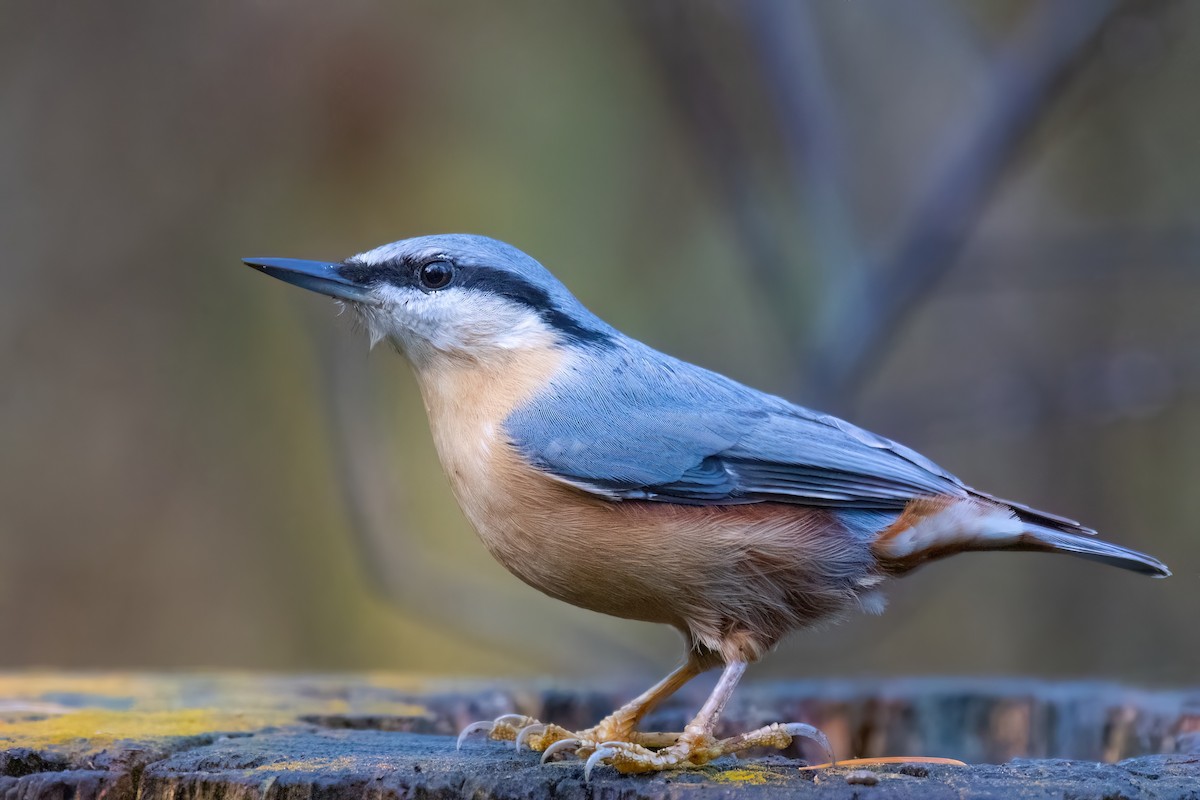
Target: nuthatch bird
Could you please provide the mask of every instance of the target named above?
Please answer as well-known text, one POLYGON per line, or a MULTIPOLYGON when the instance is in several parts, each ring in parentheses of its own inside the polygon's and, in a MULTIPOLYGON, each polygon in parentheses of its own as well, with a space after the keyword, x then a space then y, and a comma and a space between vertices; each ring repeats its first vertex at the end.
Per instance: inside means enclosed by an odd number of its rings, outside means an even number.
POLYGON ((798 723, 776 724, 721 740, 714 737, 715 722, 749 663, 764 657, 788 632, 838 617, 849 610, 883 611, 882 584, 930 561, 966 551, 1009 550, 1065 553, 1154 576, 1170 575, 1160 560, 1107 542, 1076 522, 976 491, 923 456, 895 442, 656 351, 626 336, 591 313, 537 261, 507 244, 478 235, 437 235, 397 241, 337 263, 265 258, 245 263, 275 278, 333 297, 353 308, 373 343, 388 339, 407 357, 416 374, 442 465, 462 509, 493 556, 524 582, 567 603, 620 617, 669 624, 681 632, 689 645, 685 662, 655 686, 586 731, 574 732, 515 714, 469 727, 552 754, 567 750, 627 773, 696 765, 755 746, 787 747, 796 735, 829 744, 816 728, 798 723), (651 709, 701 672, 718 665, 724 672, 697 716, 679 733, 639 732, 638 723, 651 709))

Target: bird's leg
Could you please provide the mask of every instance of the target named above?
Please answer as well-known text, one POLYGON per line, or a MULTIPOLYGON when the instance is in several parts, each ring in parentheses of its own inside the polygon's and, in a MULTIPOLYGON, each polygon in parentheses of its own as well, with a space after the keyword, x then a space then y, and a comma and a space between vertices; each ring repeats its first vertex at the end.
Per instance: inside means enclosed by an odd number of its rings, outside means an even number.
POLYGON ((832 756, 828 739, 814 727, 801 723, 782 724, 776 723, 753 731, 718 741, 712 734, 720 715, 746 668, 747 664, 741 661, 731 661, 726 666, 715 688, 699 712, 674 743, 656 752, 635 742, 616 741, 604 742, 589 756, 585 769, 585 778, 597 763, 608 763, 623 773, 638 773, 690 766, 699 766, 724 755, 740 752, 753 747, 773 747, 782 749, 790 745, 795 736, 804 736, 817 741, 832 756))
POLYGON ((700 673, 702 669, 690 658, 666 677, 634 699, 617 709, 591 728, 575 733, 568 732, 558 726, 550 725, 526 730, 518 738, 518 745, 523 741, 528 741, 531 749, 544 752, 543 762, 558 752, 573 750, 582 757, 587 757, 602 743, 612 741, 628 742, 647 747, 662 747, 675 743, 678 733, 638 732, 635 727, 652 710, 700 673))
POLYGON ((588 756, 600 743, 614 741, 634 743, 647 747, 663 747, 674 743, 680 734, 674 733, 639 733, 634 729, 644 716, 702 671, 694 660, 690 659, 659 682, 633 700, 620 707, 591 728, 575 733, 557 725, 542 723, 532 718, 514 714, 502 716, 491 722, 476 722, 464 729, 459 737, 459 744, 472 733, 487 731, 491 739, 515 741, 518 748, 526 744, 535 751, 544 751, 547 758, 558 752, 572 749, 582 756, 588 756))

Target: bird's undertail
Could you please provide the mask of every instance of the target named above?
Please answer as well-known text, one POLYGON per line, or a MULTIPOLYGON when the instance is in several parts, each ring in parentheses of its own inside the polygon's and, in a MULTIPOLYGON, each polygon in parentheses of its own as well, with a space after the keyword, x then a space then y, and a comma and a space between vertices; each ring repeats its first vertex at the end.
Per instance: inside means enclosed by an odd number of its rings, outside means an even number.
POLYGON ((1072 520, 1039 511, 1022 505, 978 494, 968 498, 918 498, 910 503, 896 521, 877 536, 871 547, 885 568, 895 573, 905 572, 930 561, 965 551, 1028 551, 1064 553, 1156 577, 1167 577, 1171 571, 1161 562, 1151 556, 1098 539, 1095 532, 1072 520))

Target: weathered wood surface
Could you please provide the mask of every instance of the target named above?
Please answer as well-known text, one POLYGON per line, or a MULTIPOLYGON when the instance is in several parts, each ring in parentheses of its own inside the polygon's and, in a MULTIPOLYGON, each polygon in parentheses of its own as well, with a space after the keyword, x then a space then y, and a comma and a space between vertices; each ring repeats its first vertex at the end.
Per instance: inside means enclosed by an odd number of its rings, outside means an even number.
MULTIPOLYGON (((4 800, 157 800, 241 800, 443 797, 502 798, 647 798, 759 796, 856 797, 1200 798, 1200 691, 1137 691, 1106 684, 939 680, 868 682, 831 681, 748 684, 737 696, 723 723, 729 732, 779 720, 807 720, 826 730, 840 756, 927 755, 960 758, 975 766, 892 765, 859 774, 849 769, 802 772, 803 751, 713 763, 702 770, 626 778, 599 767, 587 785, 577 760, 539 766, 537 756, 496 742, 476 739, 456 753, 451 735, 470 721, 516 711, 582 728, 604 714, 626 692, 578 690, 535 684, 456 683, 391 675, 329 676, 0 674, 0 797, 4 800)), ((649 721, 657 729, 677 729, 700 697, 693 691, 649 721)))

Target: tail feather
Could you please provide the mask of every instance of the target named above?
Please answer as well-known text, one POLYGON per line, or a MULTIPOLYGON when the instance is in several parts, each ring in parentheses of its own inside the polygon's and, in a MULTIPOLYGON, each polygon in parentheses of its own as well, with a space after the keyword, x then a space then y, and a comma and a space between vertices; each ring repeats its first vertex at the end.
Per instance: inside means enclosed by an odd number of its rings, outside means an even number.
POLYGON ((1071 519, 1052 514, 1018 503, 993 497, 982 493, 975 493, 988 500, 999 503, 1011 509, 1024 526, 1019 548, 1064 553, 1155 577, 1167 577, 1172 573, 1162 562, 1148 555, 1095 538, 1098 532, 1071 519))
POLYGON ((1027 522, 1024 534, 1021 538, 1021 545, 1033 545, 1029 548, 1064 553, 1156 577, 1167 577, 1172 573, 1162 562, 1148 555, 1095 538, 1090 534, 1084 535, 1027 522))

